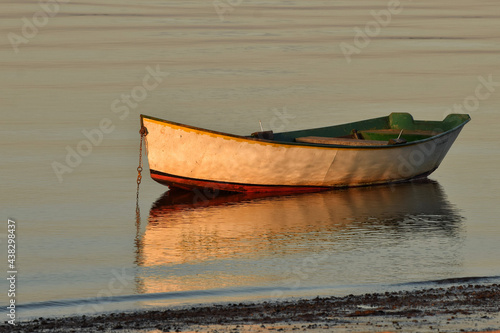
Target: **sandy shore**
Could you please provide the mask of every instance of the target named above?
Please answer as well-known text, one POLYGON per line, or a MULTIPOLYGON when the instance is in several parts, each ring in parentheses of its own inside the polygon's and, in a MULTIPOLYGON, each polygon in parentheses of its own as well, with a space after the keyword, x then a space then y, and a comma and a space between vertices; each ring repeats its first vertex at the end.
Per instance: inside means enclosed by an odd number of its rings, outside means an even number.
POLYGON ((270 303, 266 302, 258 303, 200 306, 187 309, 169 309, 128 313, 105 314, 91 317, 87 316, 56 318, 41 318, 27 322, 20 322, 14 327, 5 323, 0 326, 0 332, 152 332, 156 333, 165 332, 289 332, 296 331, 319 332, 457 332, 500 331, 500 285, 496 284, 460 285, 447 288, 439 288, 377 294, 351 295, 344 297, 333 297, 270 303))

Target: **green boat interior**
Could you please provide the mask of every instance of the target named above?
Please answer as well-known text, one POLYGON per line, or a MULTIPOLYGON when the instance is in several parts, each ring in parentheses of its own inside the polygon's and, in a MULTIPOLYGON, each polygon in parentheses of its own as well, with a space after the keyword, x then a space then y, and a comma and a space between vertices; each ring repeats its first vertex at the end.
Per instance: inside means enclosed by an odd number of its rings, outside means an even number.
POLYGON ((468 114, 450 114, 442 121, 426 121, 414 120, 411 114, 407 113, 392 113, 388 116, 345 124, 312 129, 277 133, 270 131, 252 133, 252 137, 267 140, 281 142, 317 145, 362 146, 378 146, 402 144, 427 139, 436 135, 449 131, 466 123, 471 119, 468 114))

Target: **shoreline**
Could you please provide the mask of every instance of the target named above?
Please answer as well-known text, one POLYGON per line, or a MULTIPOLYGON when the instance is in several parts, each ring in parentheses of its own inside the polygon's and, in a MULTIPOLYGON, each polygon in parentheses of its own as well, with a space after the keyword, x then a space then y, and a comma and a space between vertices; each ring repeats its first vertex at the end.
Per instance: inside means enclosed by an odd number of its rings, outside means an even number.
POLYGON ((443 332, 500 331, 500 284, 465 284, 442 288, 429 288, 420 290, 350 295, 343 297, 321 297, 288 301, 199 306, 182 309, 168 309, 139 311, 128 313, 114 313, 89 316, 77 316, 57 318, 41 318, 29 321, 22 321, 13 326, 3 322, 0 326, 0 332, 129 332, 148 332, 155 333, 175 331, 180 332, 274 332, 278 331, 337 332, 443 332))

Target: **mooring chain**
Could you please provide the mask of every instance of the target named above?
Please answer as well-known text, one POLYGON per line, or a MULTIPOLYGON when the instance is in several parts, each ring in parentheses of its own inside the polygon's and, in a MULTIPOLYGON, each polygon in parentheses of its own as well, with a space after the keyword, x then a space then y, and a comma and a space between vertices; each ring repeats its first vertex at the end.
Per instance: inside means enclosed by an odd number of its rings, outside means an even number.
POLYGON ((145 137, 148 133, 147 128, 143 126, 142 126, 139 132, 141 136, 140 141, 140 142, 139 165, 137 169, 138 173, 137 180, 137 184, 136 207, 138 209, 139 188, 142 180, 142 174, 141 174, 143 170, 142 163, 142 154, 143 140, 145 140, 145 137))
POLYGON ((141 134, 140 143, 140 150, 139 161, 139 165, 137 169, 138 173, 137 181, 138 187, 140 184, 142 179, 142 175, 141 174, 143 170, 142 163, 142 153, 143 141, 144 137, 148 134, 147 128, 143 126, 142 126, 139 132, 141 134))

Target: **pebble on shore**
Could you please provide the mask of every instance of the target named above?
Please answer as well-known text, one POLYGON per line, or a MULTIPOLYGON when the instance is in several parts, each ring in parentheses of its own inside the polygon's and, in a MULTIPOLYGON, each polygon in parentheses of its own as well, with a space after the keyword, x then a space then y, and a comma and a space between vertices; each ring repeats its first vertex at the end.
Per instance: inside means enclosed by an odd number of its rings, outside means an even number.
POLYGON ((92 316, 81 316, 57 318, 42 318, 18 323, 14 327, 6 322, 0 326, 0 332, 119 332, 123 333, 140 332, 158 333, 163 332, 269 332, 281 331, 334 332, 471 332, 500 330, 500 284, 480 285, 459 285, 446 288, 437 288, 409 291, 392 292, 309 299, 290 301, 200 306, 187 309, 168 309, 127 313, 115 313, 92 316))

